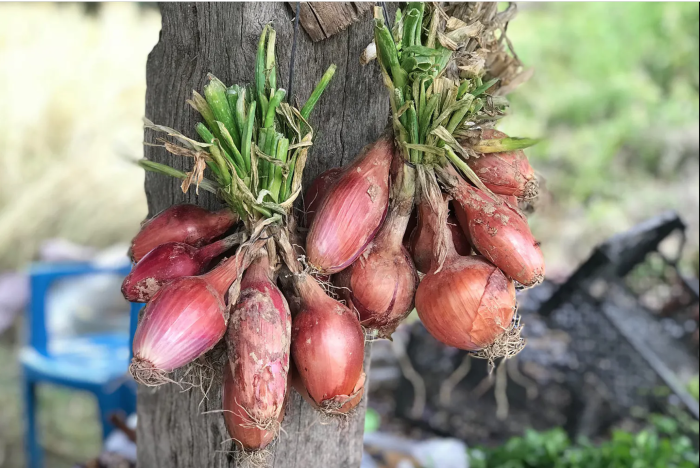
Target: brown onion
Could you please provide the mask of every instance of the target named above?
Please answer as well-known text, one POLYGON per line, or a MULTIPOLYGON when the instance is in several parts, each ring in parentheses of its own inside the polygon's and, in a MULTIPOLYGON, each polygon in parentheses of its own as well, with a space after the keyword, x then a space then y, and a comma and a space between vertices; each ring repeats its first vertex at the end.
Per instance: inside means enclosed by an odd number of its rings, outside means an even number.
POLYGON ((328 170, 319 175, 309 186, 305 193, 304 200, 305 226, 309 227, 312 223, 316 213, 326 194, 343 171, 339 166, 328 170))
POLYGON ((230 436, 245 450, 256 450, 264 448, 277 436, 283 415, 287 389, 291 332, 291 314, 286 300, 273 281, 268 257, 264 254, 247 269, 241 284, 241 293, 238 301, 232 309, 226 340, 229 358, 224 382, 223 401, 224 419, 230 436))
POLYGON ((168 382, 166 374, 193 361, 213 347, 223 336, 226 330, 229 315, 225 302, 225 294, 238 275, 241 268, 245 268, 243 254, 239 253, 223 262, 215 269, 204 275, 178 278, 161 288, 146 306, 134 337, 133 346, 133 358, 130 367, 131 374, 138 381, 151 387, 168 382))
POLYGON ((211 212, 199 206, 189 204, 173 205, 145 222, 131 243, 130 254, 134 262, 139 262, 146 254, 159 245, 169 242, 179 242, 198 247, 202 246, 223 235, 229 229, 238 222, 239 216, 229 209, 224 209, 215 212, 211 212))
POLYGON ((340 288, 340 293, 350 308, 358 311, 362 325, 368 328, 378 330, 378 337, 389 338, 399 324, 413 310, 413 300, 418 280, 416 269, 410 256, 402 244, 402 240, 410 214, 403 215, 393 208, 376 237, 358 259, 348 268, 337 274, 333 279, 340 288))
POLYGON ((365 147, 355 161, 345 169, 330 189, 319 207, 309 231, 306 242, 306 253, 310 265, 323 274, 333 274, 347 268, 362 252, 375 236, 382 223, 387 211, 389 196, 389 173, 394 150, 393 140, 388 135, 365 147))
MULTIPOLYGON (((539 190, 539 186, 534 169, 531 166, 523 150, 515 150, 506 152, 482 154, 477 158, 468 158, 467 163, 486 186, 495 194, 512 196, 529 199, 535 198, 539 190)), ((492 129, 487 129, 482 132, 481 138, 485 140, 508 138, 505 133, 492 129)))
POLYGON ((526 286, 533 286, 540 283, 545 277, 545 263, 539 244, 533 237, 526 220, 520 213, 510 207, 500 199, 495 198, 459 179, 459 184, 453 192, 455 199, 466 215, 470 241, 479 252, 511 278, 526 286))
POLYGON ((158 246, 145 255, 125 278, 122 284, 122 293, 129 302, 148 302, 162 286, 177 278, 187 276, 194 276, 202 273, 213 259, 227 251, 240 242, 242 237, 240 234, 235 234, 203 247, 198 248, 179 242, 169 242, 158 246))
POLYGON ((514 284, 497 268, 482 257, 476 256, 463 257, 458 255, 448 232, 443 233, 448 252, 441 268, 435 258, 430 271, 422 280, 416 293, 416 309, 423 323, 432 336, 447 345, 470 351, 476 351, 489 347, 506 332, 513 318, 516 304, 514 284))
POLYGON ((363 379, 364 335, 357 316, 349 309, 342 304, 327 296, 314 278, 309 275, 302 274, 296 278, 296 285, 301 301, 301 309, 293 319, 291 352, 301 381, 309 396, 322 411, 329 413, 344 413, 352 409, 360 400, 365 387, 359 385, 363 379))

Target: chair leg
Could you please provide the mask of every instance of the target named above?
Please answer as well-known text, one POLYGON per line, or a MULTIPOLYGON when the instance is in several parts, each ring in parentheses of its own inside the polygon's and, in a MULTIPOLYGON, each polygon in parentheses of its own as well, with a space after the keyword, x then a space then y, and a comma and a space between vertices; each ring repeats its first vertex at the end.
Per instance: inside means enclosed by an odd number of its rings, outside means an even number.
POLYGON ((110 415, 115 412, 120 411, 121 405, 121 390, 117 390, 110 393, 104 393, 97 395, 103 434, 103 439, 106 439, 110 434, 114 428, 112 424, 109 420, 110 415))
POLYGON ((25 379, 23 383, 23 390, 25 417, 25 439, 26 455, 27 459, 26 463, 29 468, 43 468, 43 451, 40 442, 37 424, 37 419, 36 412, 37 408, 36 387, 35 383, 25 379))

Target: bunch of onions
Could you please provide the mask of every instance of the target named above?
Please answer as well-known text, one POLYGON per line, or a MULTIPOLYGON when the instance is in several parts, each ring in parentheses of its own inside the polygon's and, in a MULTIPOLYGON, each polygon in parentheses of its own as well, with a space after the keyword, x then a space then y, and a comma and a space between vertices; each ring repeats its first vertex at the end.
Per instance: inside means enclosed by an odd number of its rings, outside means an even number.
POLYGON ((356 261, 349 267, 336 275, 334 281, 341 288, 340 293, 350 308, 358 311, 362 325, 378 331, 378 337, 389 338, 399 324, 413 310, 413 300, 418 280, 416 269, 408 252, 401 243, 411 214, 412 198, 402 204, 400 198, 394 198, 391 210, 383 225, 375 238, 356 261))
POLYGON ((147 302, 166 284, 177 278, 198 275, 204 272, 213 259, 225 253, 243 240, 243 234, 234 234, 225 238, 203 247, 197 248, 181 242, 170 242, 159 245, 143 257, 124 280, 122 284, 122 294, 129 302, 147 302))
POLYGON ((305 193, 304 199, 305 226, 311 226, 316 213, 327 193, 342 172, 342 168, 338 167, 329 169, 318 176, 309 186, 305 193))
POLYGON ((239 221, 239 216, 229 209, 224 209, 214 212, 209 211, 199 206, 188 204, 172 205, 144 223, 139 232, 132 241, 130 249, 130 256, 134 262, 138 262, 148 253, 159 245, 170 242, 179 242, 196 247, 200 247, 209 243, 215 239, 222 236, 239 221))
POLYGON ((389 197, 389 173, 394 151, 393 140, 387 135, 365 147, 357 159, 342 172, 327 192, 313 218, 307 238, 306 247, 308 261, 312 267, 322 274, 334 274, 346 268, 361 254, 377 233, 387 213, 389 197))
POLYGON ((167 374, 193 361, 214 347, 225 334, 229 316, 225 295, 231 285, 246 266, 247 252, 242 249, 238 254, 225 260, 209 273, 199 276, 182 277, 174 280, 160 289, 146 306, 136 331, 133 344, 133 357, 130 367, 131 374, 139 382, 152 387, 168 382, 167 374))
MULTIPOLYGON (((506 333, 513 319, 516 304, 514 284, 496 267, 480 256, 461 256, 455 251, 451 236, 445 227, 438 233, 445 241, 447 254, 442 265, 434 258, 431 268, 418 287, 415 299, 417 312, 427 330, 437 339, 447 345, 470 351, 478 351, 492 346, 506 333)), ((433 215, 433 221, 437 222, 437 216, 433 215)))
POLYGON ((452 191, 455 200, 463 212, 461 226, 467 225, 470 240, 477 251, 499 268, 509 277, 527 287, 537 285, 543 281, 545 273, 545 262, 539 244, 534 238, 526 220, 521 214, 502 200, 464 182, 461 178, 457 177, 458 183, 452 191))
POLYGON ((268 257, 264 253, 246 270, 241 283, 241 293, 238 301, 232 309, 226 339, 228 354, 228 363, 225 368, 223 399, 224 420, 230 436, 246 451, 262 450, 276 437, 283 417, 287 391, 291 332, 291 314, 286 300, 273 281, 273 274, 268 257))
MULTIPOLYGON (((539 185, 535 172, 523 151, 519 150, 480 154, 478 158, 470 158, 466 161, 468 166, 476 173, 485 186, 495 194, 527 199, 531 199, 537 197, 539 190, 539 185)), ((508 137, 505 133, 492 129, 485 129, 480 136, 482 140, 502 139, 508 137)))
POLYGON ((339 414, 346 413, 355 407, 361 400, 364 390, 363 362, 364 358, 364 335, 357 316, 348 308, 328 296, 312 276, 303 273, 295 276, 295 285, 300 297, 300 310, 293 319, 291 352, 299 377, 300 382, 311 401, 322 411, 329 414, 339 414))

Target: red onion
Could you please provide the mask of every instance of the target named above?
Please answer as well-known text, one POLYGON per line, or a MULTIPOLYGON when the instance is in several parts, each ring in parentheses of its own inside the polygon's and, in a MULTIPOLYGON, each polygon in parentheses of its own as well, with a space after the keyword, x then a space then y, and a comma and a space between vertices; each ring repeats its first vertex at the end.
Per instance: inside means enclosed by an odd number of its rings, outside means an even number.
MULTIPOLYGON (((535 173, 522 149, 507 152, 482 154, 477 158, 468 158, 467 163, 489 189, 496 194, 512 196, 529 199, 537 197, 539 186, 535 173)), ((482 140, 507 138, 507 135, 499 131, 491 129, 487 129, 482 132, 482 140)))
POLYGON ((388 135, 365 148, 357 159, 343 171, 338 179, 329 190, 317 211, 307 237, 306 248, 308 261, 315 269, 324 274, 336 273, 348 267, 362 252, 376 234, 387 212, 389 193, 389 173, 394 150, 393 140, 388 135))
POLYGON ((241 242, 241 234, 235 234, 201 248, 197 248, 180 242, 169 242, 158 246, 144 256, 124 280, 122 286, 122 293, 129 302, 148 302, 162 286, 177 278, 187 276, 194 276, 202 273, 213 259, 241 242))
POLYGON ((470 351, 476 351, 489 347, 506 332, 513 318, 516 304, 514 284, 497 268, 482 257, 476 256, 458 256, 448 232, 443 232, 447 249, 447 254, 441 269, 435 259, 430 271, 422 280, 416 293, 416 309, 427 330, 437 339, 447 345, 470 351))
POLYGON ((339 166, 328 170, 319 175, 310 185, 305 193, 304 200, 305 226, 311 226, 316 213, 326 194, 343 171, 339 166))
POLYGON ((159 245, 169 242, 180 242, 197 247, 204 245, 221 236, 229 229, 238 222, 238 215, 228 209, 212 212, 198 206, 187 204, 182 204, 169 207, 144 223, 140 231, 133 239, 130 250, 130 254, 134 262, 139 262, 146 254, 159 245))
POLYGON ((524 217, 501 200, 497 199, 459 179, 459 184, 453 192, 455 199, 466 215, 470 239, 474 247, 485 257, 504 272, 509 277, 526 286, 536 285, 544 279, 545 271, 544 259, 538 243, 534 238, 524 217))
POLYGON ((396 210, 392 210, 376 237, 358 259, 348 268, 337 274, 334 278, 337 285, 341 287, 340 293, 350 308, 354 308, 359 312, 361 324, 368 328, 378 330, 378 337, 389 338, 399 324, 413 310, 413 300, 418 280, 415 267, 408 252, 402 245, 402 240, 410 214, 403 216, 396 210))
POLYGON ((232 309, 226 338, 229 360, 226 369, 223 397, 224 420, 230 436, 245 450, 256 450, 264 448, 276 437, 283 416, 287 389, 291 332, 291 314, 286 300, 273 281, 268 256, 264 255, 254 262, 246 271, 241 284, 242 290, 238 301, 232 309))
POLYGON ((359 401, 364 388, 361 383, 363 375, 364 343, 364 335, 357 316, 345 306, 329 297, 311 276, 302 274, 296 278, 296 285, 301 301, 301 309, 293 319, 291 351, 300 379, 312 400, 323 411, 329 413, 345 413, 353 408, 359 401))
POLYGON ((229 316, 224 297, 231 284, 235 281, 240 270, 245 267, 243 252, 229 258, 212 271, 204 275, 178 278, 161 288, 147 305, 136 331, 133 344, 133 358, 129 370, 136 380, 146 385, 153 386, 162 384, 168 381, 166 374, 193 361, 213 347, 224 336, 229 316))

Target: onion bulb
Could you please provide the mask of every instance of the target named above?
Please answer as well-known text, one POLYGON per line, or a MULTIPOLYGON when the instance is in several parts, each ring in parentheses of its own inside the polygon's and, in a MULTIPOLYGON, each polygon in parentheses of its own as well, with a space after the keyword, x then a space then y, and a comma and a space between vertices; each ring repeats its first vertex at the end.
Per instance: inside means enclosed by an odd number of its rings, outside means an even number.
POLYGON ((376 237, 358 259, 348 268, 337 274, 334 278, 336 285, 340 287, 340 293, 350 308, 356 309, 359 313, 361 324, 367 328, 377 330, 379 337, 389 338, 399 324, 413 310, 413 300, 418 280, 415 267, 409 254, 402 244, 402 240, 410 214, 410 212, 403 215, 397 210, 392 210, 376 237))
POLYGON ((343 168, 337 167, 328 170, 319 175, 309 186, 305 193, 304 198, 305 225, 310 227, 317 211, 329 189, 338 178, 342 172, 343 168))
POLYGON ((331 187, 318 208, 307 236, 306 245, 307 258, 310 265, 323 274, 333 274, 347 268, 362 252, 375 236, 386 216, 389 198, 389 173, 394 151, 393 140, 388 135, 364 148, 356 160, 343 171, 331 187))
MULTIPOLYGON (((485 185, 495 194, 511 196, 528 199, 534 198, 538 195, 539 185, 535 173, 522 149, 508 152, 482 154, 477 158, 468 158, 467 163, 485 185)), ((492 129, 485 129, 480 137, 484 140, 508 138, 505 133, 492 129)))
POLYGON ((131 242, 130 255, 134 262, 139 262, 146 254, 159 245, 169 242, 179 242, 198 247, 204 245, 221 236, 234 225, 238 222, 239 216, 229 209, 223 209, 215 212, 211 212, 199 206, 188 204, 180 204, 171 206, 145 222, 138 233, 131 242))
POLYGON ((225 302, 225 295, 231 285, 236 279, 240 270, 245 267, 243 254, 239 253, 235 256, 228 258, 213 270, 205 275, 178 278, 161 288, 146 306, 136 331, 133 343, 133 358, 130 367, 131 374, 139 382, 152 387, 168 382, 167 374, 193 361, 211 349, 225 334, 229 315, 225 302))
POLYGON ((262 255, 247 269, 241 283, 241 293, 238 301, 232 309, 226 340, 229 360, 226 366, 223 399, 224 418, 230 437, 236 441, 242 449, 249 451, 263 449, 276 437, 283 416, 287 390, 291 331, 291 314, 286 300, 272 279, 272 272, 267 255, 262 255))
POLYGON ((501 200, 494 197, 459 179, 458 185, 453 191, 454 198, 466 215, 469 238, 477 251, 499 268, 509 277, 528 287, 539 284, 545 277, 545 263, 539 244, 534 238, 524 217, 501 200))
POLYGON ((364 335, 358 318, 351 310, 328 296, 312 276, 302 274, 296 277, 296 286, 301 302, 300 312, 293 318, 291 352, 301 382, 316 406, 325 413, 347 413, 359 403, 364 389, 363 385, 364 335))
POLYGON ((177 278, 187 276, 194 276, 202 273, 213 259, 223 254, 241 241, 242 235, 234 234, 204 247, 198 248, 179 242, 169 242, 158 246, 145 255, 125 278, 122 284, 122 293, 129 302, 148 302, 162 286, 177 278))

